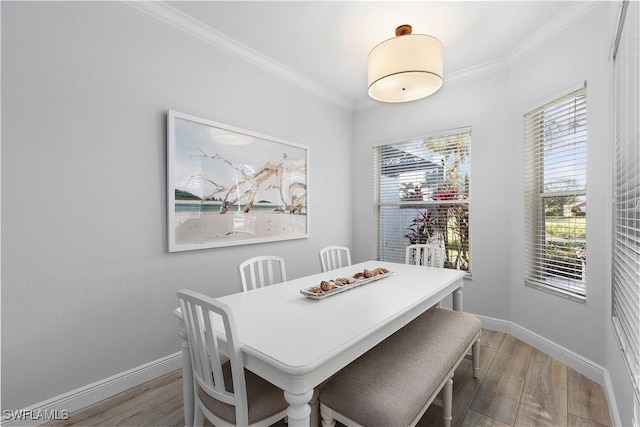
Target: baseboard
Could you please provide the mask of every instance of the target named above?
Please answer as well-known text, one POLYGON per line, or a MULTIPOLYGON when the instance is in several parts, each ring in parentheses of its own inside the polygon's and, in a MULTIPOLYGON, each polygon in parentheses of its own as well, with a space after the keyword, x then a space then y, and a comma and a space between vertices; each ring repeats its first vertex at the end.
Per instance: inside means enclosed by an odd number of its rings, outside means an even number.
POLYGON ((63 419, 71 413, 144 383, 181 368, 182 364, 182 351, 167 356, 110 377, 79 388, 18 411, 13 411, 13 414, 3 413, 2 426, 37 426, 50 421, 63 419))
POLYGON ((610 412, 612 418, 611 421, 613 426, 620 426, 622 425, 614 393, 613 392, 613 385, 608 371, 605 371, 605 381, 604 386, 609 406, 610 412))
POLYGON ((535 348, 559 361, 597 383, 603 386, 606 394, 612 419, 613 425, 620 425, 620 419, 616 404, 611 381, 608 371, 601 366, 552 341, 545 338, 538 334, 511 322, 479 315, 475 315, 483 322, 483 327, 489 330, 510 334, 535 348))
MULTIPOLYGON (((42 417, 50 416, 59 417, 66 411, 70 413, 86 407, 124 391, 178 369, 182 367, 182 352, 176 353, 80 388, 34 405, 19 411, 23 414, 30 414, 32 419, 25 417, 21 419, 10 419, 3 415, 2 426, 36 426, 48 421, 42 417)), ((482 321, 484 328, 495 331, 509 334, 556 359, 604 387, 609 401, 613 424, 619 426, 619 415, 613 397, 611 381, 606 369, 571 351, 533 332, 512 322, 479 315, 475 315, 482 321)))
POLYGON ((483 325, 483 328, 493 331, 500 332, 508 334, 511 334, 512 323, 504 320, 478 315, 474 315, 479 319, 480 319, 483 325))
POLYGON ((537 349, 561 362, 590 379, 605 387, 605 374, 606 370, 601 366, 554 342, 540 335, 512 322, 502 320, 478 315, 475 315, 482 321, 483 325, 487 329, 510 334, 537 349))

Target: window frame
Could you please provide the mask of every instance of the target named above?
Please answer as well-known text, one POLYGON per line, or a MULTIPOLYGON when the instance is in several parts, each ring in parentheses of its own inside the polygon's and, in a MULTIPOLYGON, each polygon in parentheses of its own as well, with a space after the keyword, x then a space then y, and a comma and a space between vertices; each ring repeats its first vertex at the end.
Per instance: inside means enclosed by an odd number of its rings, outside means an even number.
MULTIPOLYGON (((469 221, 470 215, 471 136, 472 132, 471 126, 467 126, 422 136, 373 146, 374 180, 374 249, 376 259, 400 262, 404 262, 404 247, 412 243, 406 236, 410 222, 405 218, 390 218, 389 221, 399 228, 397 233, 391 233, 397 241, 392 244, 390 249, 383 249, 382 239, 385 227, 382 223, 385 209, 397 209, 405 214, 413 213, 413 218, 417 218, 421 213, 447 210, 445 223, 449 225, 449 218, 453 218, 454 227, 447 227, 447 231, 440 235, 448 236, 446 240, 459 243, 457 247, 446 245, 443 238, 435 238, 430 241, 448 249, 446 256, 447 260, 445 268, 453 268, 468 272, 466 276, 470 277, 472 265, 471 244, 469 221), (401 186, 391 187, 383 182, 383 169, 390 166, 382 163, 393 157, 384 155, 382 150, 395 149, 400 146, 406 147, 409 151, 428 141, 444 141, 448 138, 453 141, 455 137, 460 137, 464 147, 463 155, 464 173, 458 177, 458 183, 463 181, 462 190, 451 196, 433 192, 433 186, 426 186, 426 193, 418 200, 403 199, 399 194, 397 200, 389 200, 389 191, 396 189, 401 193, 401 186), (449 230, 456 230, 458 238, 450 237, 453 232, 449 230), (458 261, 455 267, 452 261, 458 261), (401 225, 403 232, 398 231, 401 225), (456 208, 463 205, 462 210, 456 208)), ((398 170, 398 174, 411 174, 411 168, 398 170)), ((446 177, 447 166, 443 163, 442 177, 446 177)), ((425 169, 412 171, 425 174, 425 169)), ((402 181, 398 175, 398 184, 402 181)), ((460 151, 452 150, 456 154, 460 151)), ((444 188, 449 191, 449 187, 444 188)))
MULTIPOLYGON (((525 243, 525 261, 524 284, 531 287, 579 302, 586 302, 587 295, 586 266, 587 251, 586 246, 586 210, 584 214, 584 238, 574 237, 580 228, 576 213, 574 221, 568 220, 565 228, 571 237, 548 237, 550 225, 547 221, 546 202, 554 198, 567 198, 582 199, 588 207, 587 182, 587 148, 588 142, 587 127, 587 86, 585 81, 584 84, 569 90, 551 100, 530 109, 523 116, 524 143, 525 243), (562 160, 555 159, 545 165, 545 156, 551 157, 563 154, 569 147, 580 148, 582 143, 581 154, 571 160, 577 163, 579 159, 583 161, 584 167, 571 173, 560 173, 562 160), (568 137, 572 132, 555 131, 549 136, 548 127, 573 124, 573 138, 568 137), (584 245, 583 259, 581 263, 581 279, 572 276, 577 276, 577 260, 580 259, 578 248, 580 244, 584 245), (558 182, 567 182, 568 189, 552 189, 558 182), (583 117, 584 126, 578 125, 578 120, 583 117), (572 260, 568 255, 572 250, 575 254, 572 260), (584 132, 584 137, 574 136, 584 132), (562 248, 565 243, 572 248, 562 248), (577 185, 583 179, 584 185, 577 185), (575 139, 573 143, 566 139, 575 139), (555 251, 556 255, 547 255, 555 251), (576 108, 571 110, 572 103, 576 108)), ((567 216, 563 206, 562 218, 572 218, 567 216)))

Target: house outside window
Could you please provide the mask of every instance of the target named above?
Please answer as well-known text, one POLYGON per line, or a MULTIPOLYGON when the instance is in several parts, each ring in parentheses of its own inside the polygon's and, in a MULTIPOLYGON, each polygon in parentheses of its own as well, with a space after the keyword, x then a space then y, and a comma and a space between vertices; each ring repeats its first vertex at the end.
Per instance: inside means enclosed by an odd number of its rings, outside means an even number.
POLYGON ((459 269, 470 272, 469 197, 471 127, 466 127, 426 137, 374 147, 374 163, 375 183, 374 207, 376 215, 376 253, 379 260, 404 263, 406 246, 416 243, 427 243, 446 248, 445 268, 459 269))
POLYGON ((581 301, 586 300, 586 232, 587 200, 586 196, 587 180, 587 139, 586 86, 527 113, 524 117, 525 131, 525 219, 526 241, 525 252, 526 261, 525 284, 581 301))

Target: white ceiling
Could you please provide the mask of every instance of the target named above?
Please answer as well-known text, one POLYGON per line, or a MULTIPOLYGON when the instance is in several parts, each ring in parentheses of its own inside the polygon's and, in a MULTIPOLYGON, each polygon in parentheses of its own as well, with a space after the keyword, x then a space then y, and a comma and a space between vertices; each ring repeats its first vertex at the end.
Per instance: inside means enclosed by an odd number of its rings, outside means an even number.
MULTIPOLYGON (((173 20, 174 25, 191 27, 187 31, 288 79, 347 108, 360 108, 374 103, 367 97, 367 55, 376 44, 395 36, 395 27, 405 23, 413 26, 413 32, 433 35, 442 41, 445 51, 445 83, 502 68, 543 43, 592 8, 597 3, 581 1, 356 1, 171 1, 144 7, 154 9, 153 14, 164 15, 164 21, 173 20)), ((131 2, 137 5, 156 2, 131 2)))

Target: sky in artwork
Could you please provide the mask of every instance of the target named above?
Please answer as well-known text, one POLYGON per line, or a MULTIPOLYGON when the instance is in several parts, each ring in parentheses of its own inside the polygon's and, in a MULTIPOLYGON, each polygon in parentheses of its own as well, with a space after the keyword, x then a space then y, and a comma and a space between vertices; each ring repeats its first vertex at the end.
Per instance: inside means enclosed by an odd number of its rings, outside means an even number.
MULTIPOLYGON (((304 148, 252 135, 212 126, 207 124, 176 117, 175 121, 173 182, 176 189, 187 191, 201 198, 213 196, 217 199, 223 199, 236 183, 244 180, 248 176, 256 174, 268 163, 286 165, 286 172, 283 178, 283 187, 288 188, 292 182, 302 182, 306 184, 306 174, 303 169, 290 167, 294 165, 306 165, 306 152, 304 148), (216 193, 216 189, 223 190, 216 193)), ((268 189, 269 185, 276 185, 278 181, 275 175, 265 180, 259 187, 255 201, 266 200, 276 204, 281 202, 278 190, 268 189)), ((232 200, 250 188, 251 184, 245 184, 231 192, 228 200, 232 200)))

